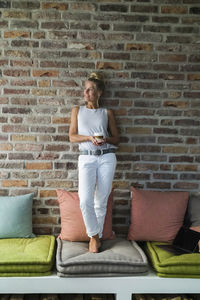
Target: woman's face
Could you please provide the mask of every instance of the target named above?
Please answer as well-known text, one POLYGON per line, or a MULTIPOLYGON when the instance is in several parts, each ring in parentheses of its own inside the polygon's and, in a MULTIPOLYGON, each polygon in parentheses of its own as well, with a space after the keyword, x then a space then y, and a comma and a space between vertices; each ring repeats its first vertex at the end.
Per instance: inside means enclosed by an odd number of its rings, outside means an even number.
POLYGON ((101 91, 98 90, 96 84, 94 82, 90 81, 86 81, 85 83, 84 94, 84 100, 87 102, 98 103, 98 100, 101 95, 101 91))

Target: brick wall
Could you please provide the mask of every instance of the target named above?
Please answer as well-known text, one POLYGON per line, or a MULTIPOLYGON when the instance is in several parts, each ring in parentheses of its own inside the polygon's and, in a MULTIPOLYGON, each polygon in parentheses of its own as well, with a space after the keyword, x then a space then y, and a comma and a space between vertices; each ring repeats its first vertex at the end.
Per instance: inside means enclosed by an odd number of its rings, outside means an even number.
POLYGON ((51 233, 55 234, 59 232, 59 212, 56 200, 56 188, 63 188, 69 190, 77 190, 77 145, 68 143, 68 134, 71 110, 74 105, 83 104, 82 89, 84 81, 92 70, 98 69, 104 73, 107 83, 107 88, 103 98, 104 105, 114 110, 121 135, 121 143, 117 154, 118 164, 114 182, 115 196, 113 223, 116 232, 123 235, 127 232, 130 203, 130 186, 147 189, 164 190, 186 190, 193 194, 198 194, 200 186, 200 137, 200 7, 199 0, 129 0, 76 1, 68 0, 50 1, 36 0, 28 1, 18 0, 4 1, 0 0, 0 133, 0 196, 35 192, 33 221, 36 233, 51 233))

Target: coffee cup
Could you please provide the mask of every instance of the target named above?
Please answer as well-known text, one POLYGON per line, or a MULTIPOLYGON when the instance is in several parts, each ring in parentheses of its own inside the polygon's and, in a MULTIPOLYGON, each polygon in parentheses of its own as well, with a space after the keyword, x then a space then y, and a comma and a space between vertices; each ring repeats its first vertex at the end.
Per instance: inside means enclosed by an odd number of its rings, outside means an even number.
POLYGON ((95 137, 96 141, 100 143, 101 141, 102 143, 103 137, 104 139, 103 133, 97 132, 94 133, 94 139, 95 137))

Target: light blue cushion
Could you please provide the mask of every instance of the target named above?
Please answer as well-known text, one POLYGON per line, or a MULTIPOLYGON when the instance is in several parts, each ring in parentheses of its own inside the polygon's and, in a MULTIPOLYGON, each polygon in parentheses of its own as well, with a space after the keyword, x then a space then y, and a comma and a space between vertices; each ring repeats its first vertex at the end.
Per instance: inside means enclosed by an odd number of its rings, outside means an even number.
POLYGON ((30 193, 25 195, 0 197, 0 238, 27 238, 35 236, 32 232, 32 203, 34 194, 30 193))

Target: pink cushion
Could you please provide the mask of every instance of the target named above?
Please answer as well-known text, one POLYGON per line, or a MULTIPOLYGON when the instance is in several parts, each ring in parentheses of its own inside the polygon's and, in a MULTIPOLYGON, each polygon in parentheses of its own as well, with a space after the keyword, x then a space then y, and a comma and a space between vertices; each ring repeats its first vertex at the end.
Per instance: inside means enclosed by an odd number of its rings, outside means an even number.
POLYGON ((138 190, 132 187, 131 186, 132 194, 131 221, 129 228, 128 237, 129 240, 147 241, 156 241, 165 242, 172 241, 175 237, 178 231, 182 225, 184 220, 184 216, 186 211, 188 199, 188 192, 171 192, 143 190, 138 190))
MULTIPOLYGON (((79 197, 77 192, 69 192, 65 190, 59 189, 57 191, 58 201, 60 209, 61 223, 61 232, 59 238, 63 240, 74 241, 89 241, 89 237, 86 233, 86 231, 82 215, 80 208, 80 204, 79 197)), ((111 239, 115 237, 115 236, 112 230, 112 211, 113 195, 112 191, 108 200, 106 217, 105 218, 103 233, 103 239, 111 239)))

